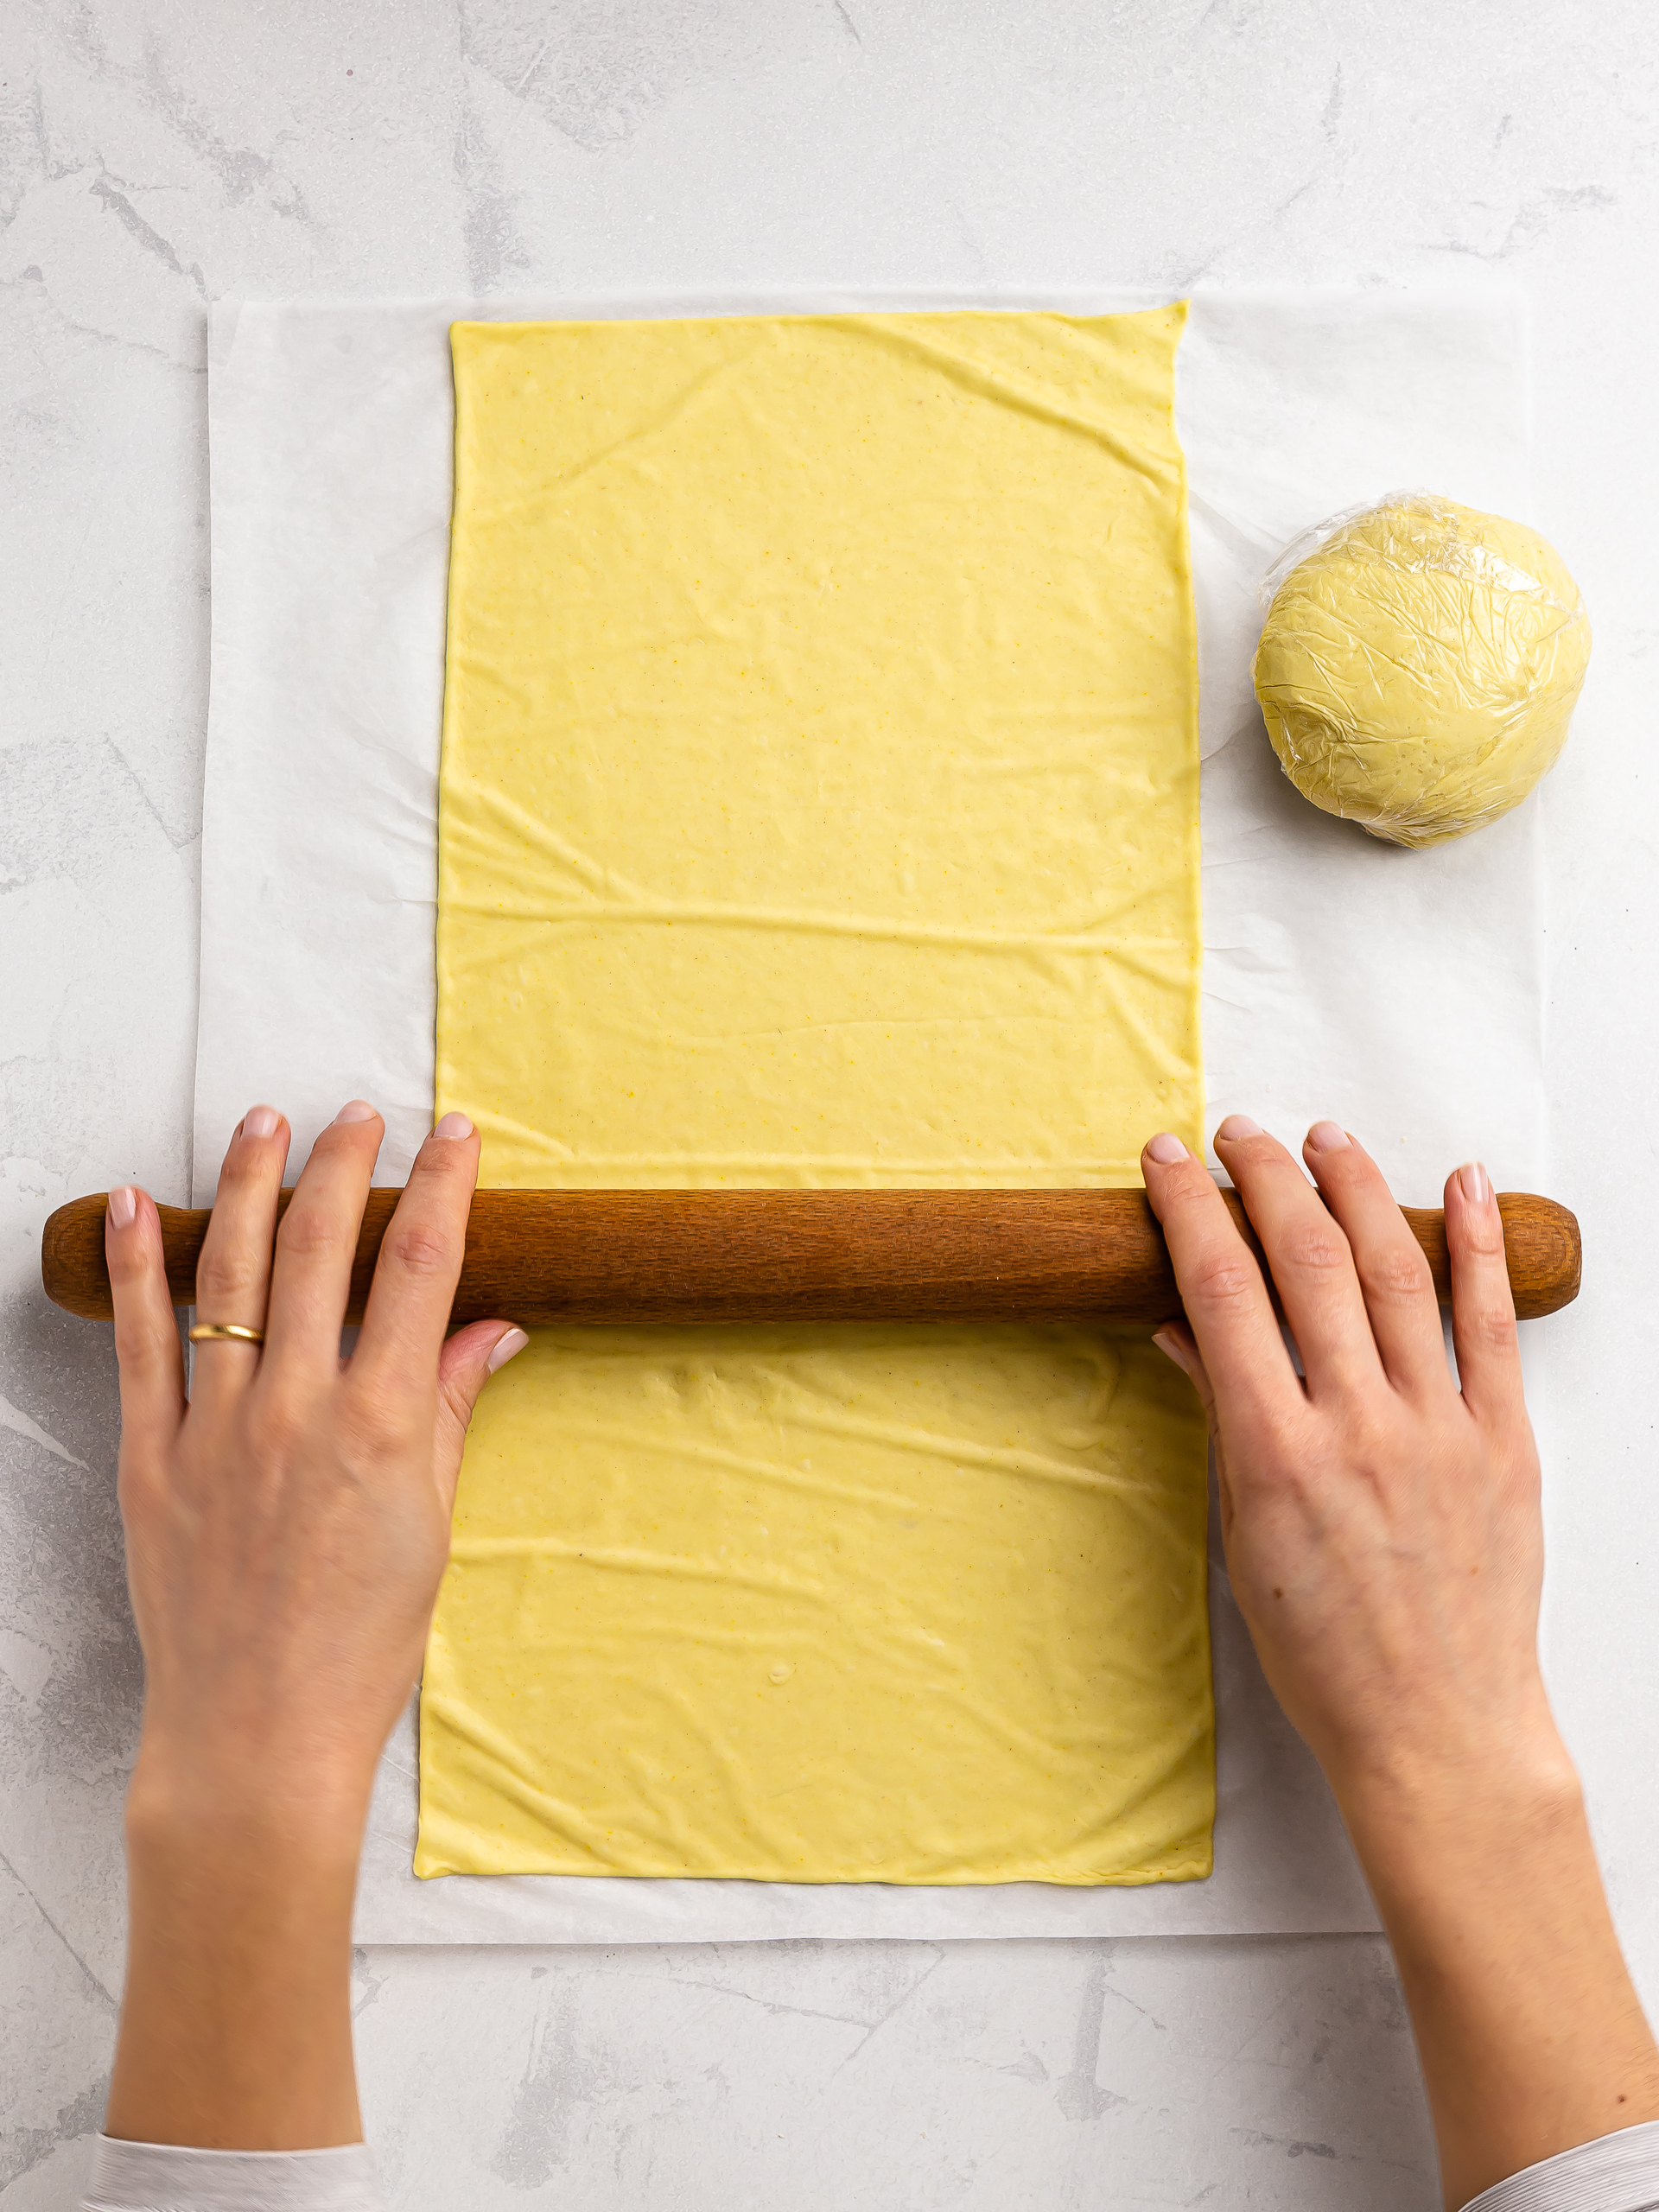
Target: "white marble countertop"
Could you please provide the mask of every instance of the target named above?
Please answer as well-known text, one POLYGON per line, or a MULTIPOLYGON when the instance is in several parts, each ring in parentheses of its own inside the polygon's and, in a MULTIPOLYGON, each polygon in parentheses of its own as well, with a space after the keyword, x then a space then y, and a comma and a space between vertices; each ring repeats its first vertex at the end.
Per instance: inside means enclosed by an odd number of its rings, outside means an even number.
MULTIPOLYGON (((1659 1853, 1647 1815, 1659 1765, 1659 1632, 1638 1629, 1659 1554, 1659 1497, 1649 1503, 1659 1303, 1642 1267, 1659 1226, 1652 949, 1659 945, 1659 779, 1649 759, 1659 444, 1652 425, 1659 39, 1638 0, 340 0, 325 10, 205 0, 13 0, 0 14, 0 2208, 73 2207, 102 2107, 120 1972, 118 1807, 138 1696, 112 1491, 117 1408, 107 1343, 44 1304, 36 1283, 39 1223, 64 1196, 130 1178, 168 1196, 188 1188, 199 817, 208 639, 204 308, 214 297, 778 285, 1409 283, 1501 270, 1525 286, 1534 313, 1538 522, 1567 552, 1596 619, 1596 662, 1572 747, 1548 789, 1554 1188, 1584 1218, 1588 1287, 1552 1332, 1548 1454, 1554 1556, 1547 1624, 1563 1720, 1585 1765, 1621 1926, 1649 2000, 1659 1999, 1659 1853)), ((358 2029, 369 2129, 398 2212, 533 2205, 697 2208, 1311 2206, 1425 2212, 1439 2200, 1408 2028, 1387 1954, 1373 1938, 362 1954, 358 2029)))

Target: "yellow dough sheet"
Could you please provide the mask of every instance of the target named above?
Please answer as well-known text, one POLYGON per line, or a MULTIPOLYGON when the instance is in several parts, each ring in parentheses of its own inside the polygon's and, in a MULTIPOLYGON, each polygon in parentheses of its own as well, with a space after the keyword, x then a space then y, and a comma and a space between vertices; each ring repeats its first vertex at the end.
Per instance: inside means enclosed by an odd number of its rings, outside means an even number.
MULTIPOLYGON (((1180 308, 1108 318, 965 314, 454 327, 456 467, 440 833, 437 1102, 479 1122, 486 1182, 510 1186, 1129 1183, 1153 1129, 1199 1138, 1197 690, 1182 461, 1172 421, 1180 308)), ((1208 1872, 1214 1767, 1205 1601, 1203 1432, 1185 1383, 1141 1339, 1014 1324, 1005 1327, 546 1332, 486 1389, 469 1442, 422 1696, 420 1873, 554 1872, 828 1881, 1136 1883, 1208 1872)))
POLYGON ((1203 1470, 1185 1381, 1149 1342, 1062 1327, 849 1326, 823 1331, 543 1332, 496 1382, 476 1441, 423 1695, 423 1871, 548 1869, 924 1883, 1172 1878, 1209 1872, 1211 1730, 1203 1609, 1193 1595, 1205 1535, 1203 1470))

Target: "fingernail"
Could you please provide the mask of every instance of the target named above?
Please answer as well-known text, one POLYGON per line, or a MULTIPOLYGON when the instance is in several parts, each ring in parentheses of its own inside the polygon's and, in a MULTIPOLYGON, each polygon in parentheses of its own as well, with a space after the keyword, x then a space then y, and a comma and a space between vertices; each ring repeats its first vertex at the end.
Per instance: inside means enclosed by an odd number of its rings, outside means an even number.
POLYGON ((1313 1151, 1328 1152, 1349 1147, 1351 1141, 1347 1133, 1335 1121, 1323 1120, 1313 1125, 1308 1133, 1307 1144, 1313 1151))
POLYGON ((1176 1340, 1161 1330, 1154 1333, 1152 1342, 1164 1355, 1185 1371, 1185 1361, 1176 1345, 1176 1340))
POLYGON ((488 1357, 487 1372, 493 1376, 524 1348, 529 1341, 526 1332, 516 1326, 508 1329, 498 1341, 488 1357))
POLYGON ((133 1188, 125 1186, 110 1191, 107 1201, 109 1217, 118 1229, 124 1229, 130 1225, 136 1217, 137 1205, 137 1192, 133 1188))
POLYGON ((453 1110, 445 1114, 435 1126, 432 1133, 435 1137, 446 1140, 466 1140, 474 1135, 474 1125, 470 1119, 461 1112, 453 1110))
POLYGON ((1461 1191, 1465 1200, 1473 1205, 1484 1205, 1491 1198, 1491 1185, 1486 1171, 1480 1162, 1465 1164, 1459 1171, 1459 1179, 1461 1191))
POLYGON ((1261 1126, 1249 1116, 1240 1114, 1233 1114, 1225 1118, 1216 1132, 1217 1140, 1229 1141, 1243 1140, 1262 1133, 1261 1126))
POLYGON ((1146 1147, 1147 1156, 1160 1164, 1171 1165, 1190 1157, 1187 1147, 1176 1135, 1165 1131, 1155 1135, 1146 1147))
POLYGON ((346 1104, 334 1117, 337 1124, 346 1124, 359 1122, 376 1117, 377 1109, 366 1102, 356 1099, 346 1104))
POLYGON ((276 1132, 280 1118, 276 1109, 267 1105, 260 1104, 249 1110, 242 1123, 242 1134, 246 1137, 263 1138, 276 1132))

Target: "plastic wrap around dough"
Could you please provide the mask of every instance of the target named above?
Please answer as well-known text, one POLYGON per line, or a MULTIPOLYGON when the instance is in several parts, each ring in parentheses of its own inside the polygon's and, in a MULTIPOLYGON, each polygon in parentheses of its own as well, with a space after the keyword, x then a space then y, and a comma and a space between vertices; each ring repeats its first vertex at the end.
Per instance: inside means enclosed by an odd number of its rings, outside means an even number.
MULTIPOLYGON (((1180 307, 1117 316, 947 314, 455 327, 456 470, 440 829, 436 1103, 474 1117, 493 1185, 1059 1185, 1136 1181, 1140 1144, 1160 1126, 1199 1143, 1197 684, 1183 464, 1172 416, 1180 307)), ((1089 1329, 918 1327, 544 1332, 486 1390, 472 1428, 423 1683, 418 1872, 737 1877, 785 1882, 1145 1884, 1208 1873, 1215 1784, 1205 1563, 1205 1437, 1189 1387, 1147 1341, 1089 1329)))
POLYGON ((1288 550, 1267 583, 1273 594, 1255 662, 1255 685, 1275 752, 1289 779, 1313 804, 1389 842, 1421 848, 1458 838, 1496 819, 1524 799, 1560 754, 1588 663, 1591 629, 1576 585, 1553 547, 1526 526, 1425 493, 1400 493, 1326 523, 1288 550))

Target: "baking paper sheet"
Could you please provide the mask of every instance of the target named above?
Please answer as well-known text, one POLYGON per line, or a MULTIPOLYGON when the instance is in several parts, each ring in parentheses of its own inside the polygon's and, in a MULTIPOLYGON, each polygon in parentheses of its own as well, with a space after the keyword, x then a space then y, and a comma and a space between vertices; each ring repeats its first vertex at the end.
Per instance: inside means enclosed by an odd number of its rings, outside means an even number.
MULTIPOLYGON (((811 295, 449 302, 406 305, 219 305, 211 327, 213 683, 205 809, 194 1202, 210 1201, 226 1136, 251 1103, 270 1098, 293 1119, 296 1160, 346 1097, 374 1098, 389 1121, 378 1180, 399 1181, 430 1118, 437 766, 450 480, 450 321, 930 308, 1046 308, 1096 314, 1149 305, 1147 295, 811 295)), ((1545 1188, 1537 800, 1466 842, 1419 854, 1380 845, 1306 805, 1278 772, 1249 690, 1261 578, 1284 542, 1328 513, 1405 486, 1527 518, 1526 425, 1519 310, 1512 294, 1198 294, 1178 367, 1178 423, 1187 455, 1202 685, 1205 1052, 1211 1119, 1247 1109, 1292 1142, 1322 1113, 1363 1135, 1407 1202, 1435 1204, 1447 1167, 1480 1150, 1502 1187, 1545 1188)), ((1332 1931, 1376 1924, 1325 1783, 1261 1679, 1212 1538, 1212 1618, 1219 1730, 1217 1872, 1205 1883, 1089 1891, 1026 1885, 954 1890, 537 1877, 414 1880, 416 1750, 412 1710, 383 1758, 359 1891, 359 1942, 706 1941, 785 1936, 927 1938, 1332 1931)))

